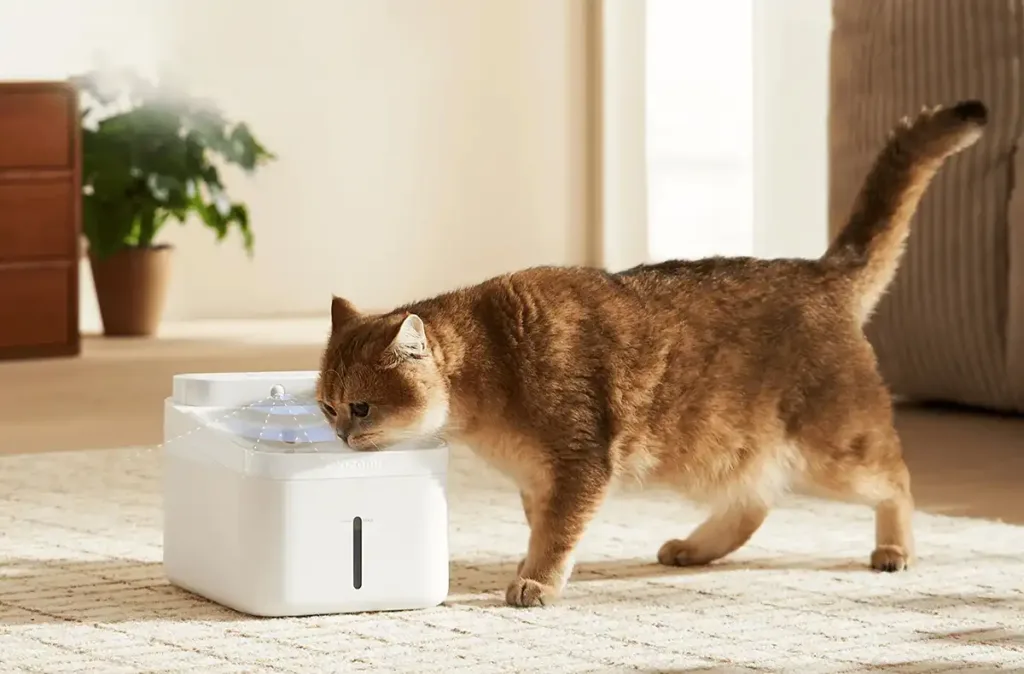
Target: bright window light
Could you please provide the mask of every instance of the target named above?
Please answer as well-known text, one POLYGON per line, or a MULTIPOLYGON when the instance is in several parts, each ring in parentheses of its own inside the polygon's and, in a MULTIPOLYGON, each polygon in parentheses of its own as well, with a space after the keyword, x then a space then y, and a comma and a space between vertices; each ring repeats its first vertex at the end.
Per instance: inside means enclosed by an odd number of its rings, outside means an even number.
POLYGON ((648 253, 654 261, 715 255, 750 255, 753 251, 753 0, 719 0, 713 3, 694 3, 677 0, 647 0, 646 108, 648 191, 648 253))

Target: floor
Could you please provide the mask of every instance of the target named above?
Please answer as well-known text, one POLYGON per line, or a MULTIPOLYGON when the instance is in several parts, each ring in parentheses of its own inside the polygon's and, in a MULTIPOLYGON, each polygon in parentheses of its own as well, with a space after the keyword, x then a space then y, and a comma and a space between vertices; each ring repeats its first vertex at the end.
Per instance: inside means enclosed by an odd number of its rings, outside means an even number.
MULTIPOLYGON (((57 450, 157 445, 162 439, 162 401, 170 392, 172 374, 184 372, 316 369, 329 319, 325 317, 307 319, 192 322, 166 325, 157 340, 85 338, 82 357, 70 359, 0 362, 0 427, 5 431, 0 454, 41 452, 57 450)), ((988 518, 1024 525, 1024 418, 939 409, 900 408, 898 424, 914 480, 914 488, 920 509, 933 513, 988 518)))
MULTIPOLYGON (((654 553, 667 538, 685 535, 700 523, 703 514, 664 490, 614 494, 597 513, 575 553, 575 570, 559 601, 533 610, 509 608, 503 598, 529 538, 520 500, 514 487, 459 447, 452 450, 447 473, 447 564, 436 567, 438 587, 448 569, 447 594, 438 606, 409 605, 428 566, 416 561, 439 544, 429 508, 352 506, 344 482, 318 489, 316 477, 293 482, 287 509, 275 514, 264 490, 233 482, 199 480, 183 485, 185 500, 164 500, 161 485, 169 457, 159 450, 126 448, 0 456, 0 674, 74 672, 82 674, 178 673, 239 674, 325 674, 356 671, 452 674, 552 673, 711 674, 824 674, 1024 671, 1024 526, 919 513, 913 522, 920 562, 908 572, 880 575, 867 567, 875 529, 870 508, 825 502, 792 502, 776 509, 743 549, 709 567, 670 568, 657 565, 654 553), (293 606, 316 615, 262 619, 235 612, 171 585, 165 559, 177 560, 177 579, 239 608, 293 606), (355 589, 346 527, 356 514, 367 515, 362 585, 355 589), (344 610, 367 596, 391 595, 391 607, 418 609, 344 614, 344 610), (400 521, 403 555, 376 558, 371 553, 400 521), (316 548, 317 554, 277 556, 277 540, 316 548), (240 498, 237 509, 223 502, 225 489, 240 498), (175 521, 188 526, 165 528, 168 505, 175 521), (194 535, 201 536, 201 550, 187 544, 194 535)), ((380 498, 391 507, 397 494, 379 482, 380 498)), ((422 494, 398 477, 404 500, 422 494)))

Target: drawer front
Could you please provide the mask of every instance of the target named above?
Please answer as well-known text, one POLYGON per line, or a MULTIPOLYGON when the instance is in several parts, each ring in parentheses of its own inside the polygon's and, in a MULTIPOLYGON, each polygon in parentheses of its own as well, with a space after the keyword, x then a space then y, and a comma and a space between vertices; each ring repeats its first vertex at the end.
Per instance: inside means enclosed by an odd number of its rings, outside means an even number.
POLYGON ((53 182, 49 183, 0 183, 0 262, 26 259, 54 257, 71 258, 75 253, 76 239, 74 223, 73 187, 71 182, 53 182))
POLYGON ((28 89, 0 87, 0 151, 0 169, 52 169, 72 167, 72 132, 71 127, 74 103, 70 93, 61 89, 28 89))
POLYGON ((76 287, 71 276, 74 271, 74 265, 67 263, 52 263, 48 264, 0 266, 0 348, 35 347, 65 344, 72 341, 70 322, 72 318, 72 290, 76 287))

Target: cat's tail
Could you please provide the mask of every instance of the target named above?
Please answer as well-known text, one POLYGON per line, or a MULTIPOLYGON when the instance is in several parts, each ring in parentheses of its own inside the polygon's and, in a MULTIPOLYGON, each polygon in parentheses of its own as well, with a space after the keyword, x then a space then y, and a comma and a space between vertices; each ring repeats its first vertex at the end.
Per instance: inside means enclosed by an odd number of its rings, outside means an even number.
POLYGON ((969 100, 947 107, 941 106, 924 110, 914 118, 904 118, 890 133, 885 146, 877 157, 860 190, 846 225, 831 244, 822 259, 825 263, 839 267, 852 283, 855 308, 862 323, 867 320, 896 274, 909 231, 909 225, 924 192, 947 158, 970 146, 980 138, 988 118, 987 107, 979 101, 969 100))

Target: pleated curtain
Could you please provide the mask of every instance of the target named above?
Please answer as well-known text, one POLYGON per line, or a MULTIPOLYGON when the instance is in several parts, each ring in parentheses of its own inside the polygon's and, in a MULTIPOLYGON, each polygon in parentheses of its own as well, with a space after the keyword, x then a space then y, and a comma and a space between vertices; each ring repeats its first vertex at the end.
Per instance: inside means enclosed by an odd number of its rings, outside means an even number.
POLYGON ((835 234, 845 221, 857 191, 889 129, 900 117, 917 112, 924 106, 978 97, 990 107, 990 129, 978 145, 951 160, 926 194, 911 228, 911 235, 899 274, 866 329, 879 357, 881 369, 893 392, 916 400, 949 402, 1010 412, 1024 412, 1024 200, 1019 185, 1024 178, 1024 159, 1018 151, 1024 126, 1024 3, 1019 0, 833 0, 829 135, 829 214, 831 234, 835 234))

